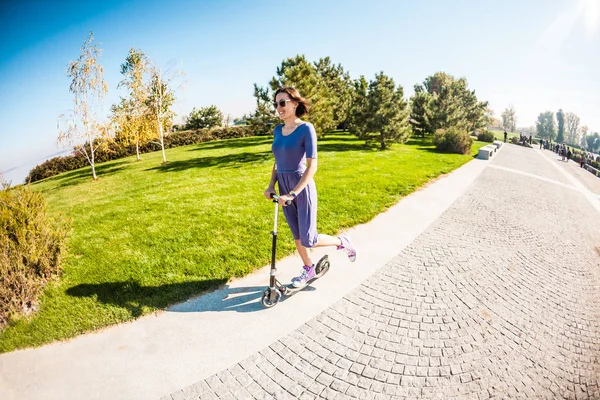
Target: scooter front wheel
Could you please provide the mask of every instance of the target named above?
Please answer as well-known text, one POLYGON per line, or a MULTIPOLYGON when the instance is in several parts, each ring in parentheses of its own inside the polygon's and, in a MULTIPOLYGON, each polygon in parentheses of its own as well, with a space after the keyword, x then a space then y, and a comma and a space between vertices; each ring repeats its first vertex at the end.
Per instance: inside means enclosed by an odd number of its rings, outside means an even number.
POLYGON ((276 289, 272 291, 271 289, 267 289, 263 294, 261 301, 262 305, 266 308, 270 308, 274 306, 278 303, 281 298, 281 294, 279 290, 276 289))

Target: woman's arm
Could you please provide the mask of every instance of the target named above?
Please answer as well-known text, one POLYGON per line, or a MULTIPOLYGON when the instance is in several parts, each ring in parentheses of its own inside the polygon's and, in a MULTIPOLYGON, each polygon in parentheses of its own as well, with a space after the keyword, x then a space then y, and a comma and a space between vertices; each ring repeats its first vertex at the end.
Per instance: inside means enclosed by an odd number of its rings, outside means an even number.
POLYGON ((270 195, 271 193, 275 193, 275 189, 274 188, 277 181, 277 177, 276 164, 275 162, 272 169, 272 172, 271 177, 269 185, 265 191, 264 194, 267 199, 270 199, 270 195))
POLYGON ((269 185, 269 188, 274 188, 277 181, 277 170, 276 163, 273 164, 273 165, 271 177, 269 185))
POLYGON ((307 158, 307 168, 303 174, 300 180, 293 190, 298 195, 308 184, 313 178, 317 171, 317 158, 307 158))

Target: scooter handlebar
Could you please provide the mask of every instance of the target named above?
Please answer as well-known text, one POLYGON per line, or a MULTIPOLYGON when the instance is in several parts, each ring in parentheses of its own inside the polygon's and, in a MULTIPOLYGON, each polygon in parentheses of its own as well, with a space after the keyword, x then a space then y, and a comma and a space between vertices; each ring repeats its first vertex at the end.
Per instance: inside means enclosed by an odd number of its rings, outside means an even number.
MULTIPOLYGON (((278 202, 278 200, 280 196, 276 195, 278 194, 272 193, 271 194, 271 198, 272 198, 274 202, 278 202)), ((291 200, 287 200, 285 203, 286 205, 290 205, 292 201, 291 200)))

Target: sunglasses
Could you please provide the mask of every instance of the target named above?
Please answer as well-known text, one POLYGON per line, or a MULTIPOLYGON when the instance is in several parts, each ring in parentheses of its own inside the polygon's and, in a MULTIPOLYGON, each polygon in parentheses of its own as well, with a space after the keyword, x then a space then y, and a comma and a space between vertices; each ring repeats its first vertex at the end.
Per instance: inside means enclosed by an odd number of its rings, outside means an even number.
POLYGON ((283 107, 282 108, 286 106, 287 102, 291 102, 293 100, 280 100, 280 101, 272 103, 274 107, 274 108, 281 107, 283 107))

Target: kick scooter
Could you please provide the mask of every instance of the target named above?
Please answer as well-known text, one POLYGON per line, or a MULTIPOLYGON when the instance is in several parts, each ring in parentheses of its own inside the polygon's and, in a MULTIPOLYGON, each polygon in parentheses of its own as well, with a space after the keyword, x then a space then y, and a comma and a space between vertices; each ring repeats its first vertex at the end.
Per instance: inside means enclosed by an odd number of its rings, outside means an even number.
MULTIPOLYGON (((264 307, 269 308, 275 306, 283 296, 290 296, 303 289, 315 280, 321 277, 328 272, 330 265, 328 255, 324 255, 318 262, 315 267, 315 277, 306 283, 306 285, 297 288, 290 284, 286 285, 281 284, 276 278, 277 271, 275 266, 276 262, 276 254, 277 232, 279 206, 278 202, 279 196, 275 194, 270 194, 275 204, 274 223, 272 234, 272 251, 269 287, 265 290, 261 299, 261 302, 264 307)), ((287 200, 286 205, 291 204, 291 201, 287 200)))

